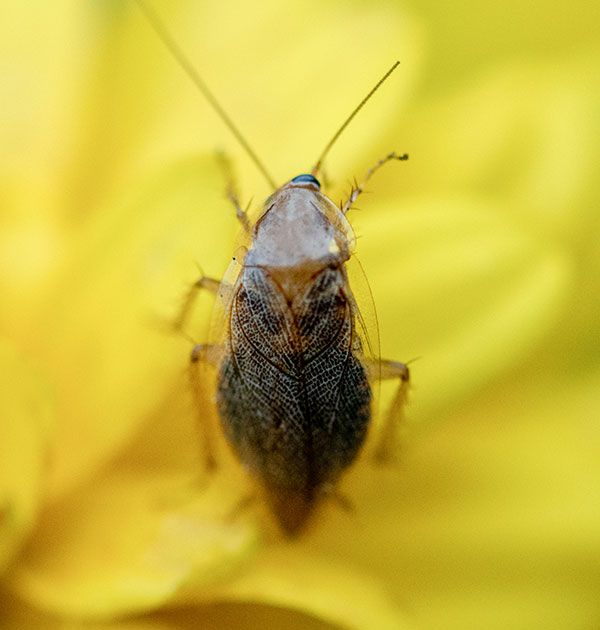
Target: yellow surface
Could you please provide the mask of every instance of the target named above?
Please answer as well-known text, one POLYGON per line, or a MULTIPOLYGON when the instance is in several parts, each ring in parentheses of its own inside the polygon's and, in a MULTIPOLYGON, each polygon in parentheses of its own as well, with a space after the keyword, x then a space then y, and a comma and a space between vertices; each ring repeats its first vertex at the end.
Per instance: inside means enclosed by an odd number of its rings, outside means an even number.
MULTIPOLYGON (((325 505, 306 534, 292 544, 278 539, 260 504, 242 510, 239 503, 253 489, 221 443, 219 473, 211 479, 202 472, 196 412, 214 421, 209 390, 199 411, 188 396, 186 365, 190 342, 163 331, 198 270, 219 277, 230 261, 237 227, 214 155, 218 148, 230 154, 244 200, 258 205, 270 189, 152 32, 133 1, 25 3, 4 1, 0 26, 0 269, 0 396, 0 628, 81 627, 75 619, 92 619, 97 629, 253 628, 586 629, 600 626, 600 392, 599 270, 600 8, 593 2, 341 2, 155 2, 155 7, 279 183, 309 169, 344 118, 396 58, 402 64, 335 145, 326 164, 333 200, 343 199, 350 183, 391 150, 410 153, 410 162, 390 164, 377 174, 349 216, 358 235, 357 248, 376 301, 383 356, 411 363, 413 383, 397 468, 377 469, 363 459, 344 478, 340 491, 356 506, 350 515, 334 503, 325 505)), ((210 300, 202 298, 188 333, 199 341, 205 338, 210 300)), ((386 384, 382 391, 383 405, 393 393, 386 384)))

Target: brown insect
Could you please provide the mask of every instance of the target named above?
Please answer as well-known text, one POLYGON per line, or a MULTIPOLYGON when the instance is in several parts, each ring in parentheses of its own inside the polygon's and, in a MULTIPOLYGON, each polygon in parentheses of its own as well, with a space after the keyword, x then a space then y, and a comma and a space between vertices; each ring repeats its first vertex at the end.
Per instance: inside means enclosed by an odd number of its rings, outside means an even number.
MULTIPOLYGON (((372 413, 372 383, 378 379, 396 378, 400 384, 382 430, 377 455, 382 458, 401 415, 409 380, 408 367, 403 363, 381 360, 370 349, 359 308, 350 286, 347 268, 355 239, 346 215, 374 172, 391 159, 406 160, 408 155, 389 154, 370 169, 362 183, 354 186, 346 202, 338 206, 322 192, 317 177, 326 154, 350 121, 397 66, 392 67, 361 102, 330 141, 310 173, 298 175, 279 188, 153 12, 142 0, 136 0, 165 44, 233 132, 274 189, 254 223, 240 205, 231 182, 228 192, 244 231, 246 246, 236 257, 224 281, 201 277, 193 286, 175 326, 181 330, 198 292, 205 289, 219 296, 222 310, 223 335, 213 343, 194 346, 191 359, 195 370, 203 363, 217 368, 217 405, 223 432, 240 461, 261 484, 272 512, 285 533, 292 536, 302 529, 320 498, 332 493, 339 478, 357 456, 365 440, 372 413)), ((213 454, 207 450, 207 466, 214 466, 213 454)))

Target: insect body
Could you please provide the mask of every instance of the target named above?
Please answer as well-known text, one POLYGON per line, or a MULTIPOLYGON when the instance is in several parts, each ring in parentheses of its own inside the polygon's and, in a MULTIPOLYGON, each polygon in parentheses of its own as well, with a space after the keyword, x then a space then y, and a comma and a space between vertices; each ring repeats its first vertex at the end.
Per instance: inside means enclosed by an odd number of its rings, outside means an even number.
POLYGON ((360 337, 355 333, 356 305, 350 289, 344 265, 350 256, 351 228, 341 211, 319 189, 319 182, 311 175, 300 175, 276 191, 266 202, 264 213, 254 228, 253 239, 229 302, 229 335, 219 373, 218 404, 222 424, 227 436, 240 458, 262 482, 273 510, 285 530, 293 531, 302 524, 323 488, 331 486, 355 457, 364 439, 370 415, 371 392, 365 367, 361 361, 362 351, 360 337))
MULTIPOLYGON (((364 441, 371 416, 372 382, 377 377, 400 379, 398 396, 387 417, 387 430, 392 432, 400 414, 408 380, 408 369, 402 363, 374 361, 363 349, 360 312, 349 283, 346 264, 351 258, 354 235, 344 212, 363 187, 355 188, 346 205, 339 208, 321 190, 315 175, 303 173, 276 190, 266 201, 261 215, 252 227, 236 202, 237 212, 249 236, 249 246, 244 256, 235 260, 239 272, 231 284, 201 278, 194 287, 218 290, 225 302, 225 333, 219 345, 197 345, 192 355, 193 361, 207 361, 218 369, 217 404, 223 431, 239 458, 262 485, 272 510, 283 530, 292 536, 302 528, 318 500, 331 491, 342 472, 354 461, 364 441)), ((407 157, 389 154, 376 168, 390 159, 407 157)), ((379 455, 385 453, 386 441, 382 440, 379 455)))
MULTIPOLYGON (((236 276, 221 283, 203 276, 195 283, 175 327, 182 327, 197 291, 204 288, 220 295, 224 305, 223 336, 213 344, 197 344, 192 354, 192 366, 209 363, 217 367, 217 403, 222 429, 239 459, 263 487, 270 507, 285 533, 292 535, 301 530, 319 499, 331 491, 341 474, 354 460, 364 442, 371 417, 372 381, 377 378, 395 378, 399 380, 398 392, 388 414, 377 453, 382 456, 401 414, 408 381, 408 368, 402 363, 376 360, 367 353, 359 330, 362 319, 348 279, 347 266, 355 239, 346 215, 372 173, 389 160, 409 157, 392 153, 372 167, 362 184, 354 187, 346 203, 338 207, 322 191, 316 176, 326 153, 353 117, 398 64, 393 66, 357 107, 328 144, 311 173, 299 175, 278 188, 155 15, 142 0, 137 0, 155 30, 249 153, 274 189, 258 219, 252 224, 230 185, 229 194, 245 232, 247 249, 236 259, 236 276)), ((207 463, 213 464, 212 454, 207 451, 207 463)))

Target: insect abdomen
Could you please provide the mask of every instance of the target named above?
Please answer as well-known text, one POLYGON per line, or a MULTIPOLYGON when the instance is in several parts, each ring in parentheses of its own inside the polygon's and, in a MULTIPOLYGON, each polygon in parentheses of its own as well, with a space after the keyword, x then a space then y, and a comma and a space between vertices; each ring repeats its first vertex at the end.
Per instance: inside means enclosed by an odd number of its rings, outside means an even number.
POLYGON ((226 435, 243 463, 261 480, 271 501, 271 505, 284 529, 291 533, 303 524, 321 487, 334 481, 356 456, 364 439, 369 418, 371 394, 365 370, 358 356, 359 345, 354 334, 354 319, 351 302, 344 295, 345 280, 339 269, 326 267, 311 275, 291 301, 266 269, 246 268, 231 303, 229 345, 220 369, 218 395, 219 412, 226 435))

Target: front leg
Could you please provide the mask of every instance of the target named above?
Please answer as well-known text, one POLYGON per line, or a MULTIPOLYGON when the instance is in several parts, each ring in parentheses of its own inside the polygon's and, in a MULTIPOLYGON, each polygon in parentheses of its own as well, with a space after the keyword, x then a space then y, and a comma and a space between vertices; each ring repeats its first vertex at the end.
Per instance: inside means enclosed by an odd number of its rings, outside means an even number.
POLYGON ((362 182, 359 184, 355 181, 348 199, 341 208, 341 212, 345 214, 348 212, 359 196, 364 190, 365 185, 376 171, 389 161, 394 160, 404 161, 408 160, 408 154, 403 154, 399 155, 394 152, 392 152, 380 160, 372 167, 368 170, 366 175, 362 182))
POLYGON ((241 224, 244 231, 249 235, 251 231, 251 225, 248 215, 248 211, 251 201, 247 208, 243 209, 239 201, 239 196, 231 162, 226 154, 220 151, 217 155, 219 162, 225 177, 226 185, 226 195, 228 199, 234 207, 236 213, 236 217, 241 224))

